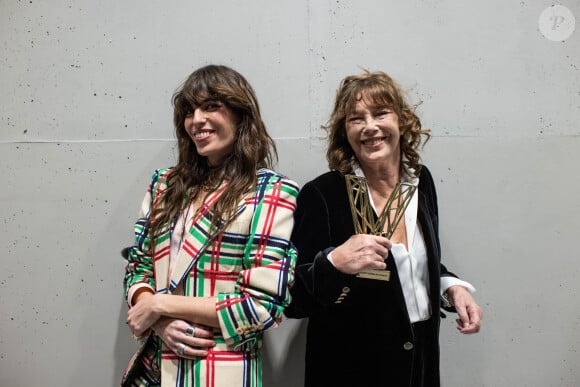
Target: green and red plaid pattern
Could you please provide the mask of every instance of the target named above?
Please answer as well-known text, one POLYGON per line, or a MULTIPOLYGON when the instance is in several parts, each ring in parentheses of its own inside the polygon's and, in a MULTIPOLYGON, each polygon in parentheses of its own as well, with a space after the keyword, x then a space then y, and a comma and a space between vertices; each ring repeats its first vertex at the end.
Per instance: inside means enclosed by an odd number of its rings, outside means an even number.
POLYGON ((130 250, 125 278, 126 291, 135 284, 145 282, 160 292, 198 297, 218 297, 216 307, 221 329, 216 329, 214 336, 216 345, 205 358, 192 361, 180 358, 171 351, 161 350, 161 381, 163 386, 202 386, 206 387, 233 386, 258 387, 262 385, 261 350, 263 331, 277 326, 281 322, 283 309, 290 303, 289 286, 293 281, 296 252, 290 240, 298 187, 296 183, 271 170, 261 169, 257 171, 257 187, 241 201, 229 226, 212 237, 211 220, 211 205, 227 187, 227 182, 209 196, 190 229, 186 231, 183 244, 174 266, 173 273, 169 274, 169 259, 170 237, 173 225, 169 225, 156 241, 153 250, 146 226, 151 208, 156 205, 159 195, 165 188, 170 168, 155 172, 142 206, 139 219, 135 225, 136 243, 130 250))

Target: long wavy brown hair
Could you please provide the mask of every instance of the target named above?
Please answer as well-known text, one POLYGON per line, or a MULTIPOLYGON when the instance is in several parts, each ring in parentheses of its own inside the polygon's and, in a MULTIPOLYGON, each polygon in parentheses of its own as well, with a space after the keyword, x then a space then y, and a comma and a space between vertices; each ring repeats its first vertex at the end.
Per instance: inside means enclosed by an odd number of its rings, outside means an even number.
POLYGON ((234 213, 238 203, 247 192, 256 186, 256 170, 263 167, 270 168, 277 159, 277 153, 274 141, 270 136, 261 117, 259 106, 254 90, 245 78, 238 72, 228 67, 220 65, 209 65, 195 70, 173 95, 174 123, 179 153, 177 165, 172 168, 167 178, 167 188, 158 200, 159 205, 152 209, 149 226, 152 238, 156 238, 167 230, 172 221, 200 195, 204 192, 202 187, 216 187, 225 179, 228 184, 227 188, 213 205, 212 225, 218 229, 225 227, 227 221, 234 213), (186 115, 208 100, 220 101, 232 110, 237 120, 236 135, 233 152, 218 166, 210 166, 206 157, 198 154, 195 145, 185 129, 184 123, 186 115))
POLYGON ((413 168, 418 176, 420 169, 420 157, 418 153, 418 148, 427 142, 430 137, 429 130, 422 129, 420 120, 415 113, 416 105, 410 105, 406 100, 403 92, 399 85, 389 76, 383 72, 371 72, 365 69, 362 74, 347 76, 341 82, 337 92, 333 111, 327 125, 322 127, 327 131, 329 145, 327 151, 327 158, 330 169, 339 171, 345 174, 353 172, 353 160, 356 156, 348 141, 346 133, 346 116, 354 110, 357 102, 364 98, 367 102, 379 106, 386 106, 394 111, 397 115, 400 134, 401 166, 401 177, 408 173, 408 169, 413 168))

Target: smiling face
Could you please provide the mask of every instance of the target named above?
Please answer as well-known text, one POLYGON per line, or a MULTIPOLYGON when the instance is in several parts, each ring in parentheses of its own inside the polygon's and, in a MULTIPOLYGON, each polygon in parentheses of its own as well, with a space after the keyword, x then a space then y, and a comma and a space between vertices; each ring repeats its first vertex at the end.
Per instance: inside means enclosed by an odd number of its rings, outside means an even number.
POLYGON ((364 97, 358 98, 355 106, 346 116, 346 120, 345 124, 347 139, 358 161, 363 168, 382 165, 393 162, 393 165, 399 165, 400 159, 400 134, 398 122, 398 118, 395 112, 387 106, 374 104, 366 100, 364 97))
POLYGON ((233 151, 237 128, 237 118, 232 109, 222 102, 217 100, 207 100, 197 107, 189 111, 186 115, 184 121, 184 126, 187 133, 194 143, 199 155, 207 157, 209 165, 214 166, 220 165, 225 158, 233 151))

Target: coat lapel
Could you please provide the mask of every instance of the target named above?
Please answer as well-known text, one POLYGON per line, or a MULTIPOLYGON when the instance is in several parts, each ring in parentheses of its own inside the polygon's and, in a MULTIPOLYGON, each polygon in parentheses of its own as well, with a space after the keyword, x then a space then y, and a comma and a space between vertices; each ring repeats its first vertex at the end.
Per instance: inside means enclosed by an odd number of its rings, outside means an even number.
MULTIPOLYGON (((428 201, 424 192, 420 190, 419 195, 418 221, 422 229, 428 258, 427 262, 428 266, 429 282, 428 289, 431 289, 430 299, 432 304, 432 308, 438 304, 434 302, 439 298, 438 290, 440 287, 440 278, 439 267, 440 261, 437 243, 434 239, 435 231, 433 228, 432 221, 428 206, 428 201)), ((438 313, 438 311, 434 309, 431 313, 438 313)))
MULTIPOLYGON (((173 293, 178 286, 190 272, 193 266, 197 261, 200 256, 213 242, 215 235, 215 228, 211 228, 211 221, 213 217, 213 212, 211 209, 227 187, 227 182, 210 195, 193 219, 191 228, 185 233, 183 242, 178 254, 174 267, 169 280, 168 293, 173 293)), ((245 200, 238 207, 234 214, 225 222, 228 222, 245 208, 245 200)))

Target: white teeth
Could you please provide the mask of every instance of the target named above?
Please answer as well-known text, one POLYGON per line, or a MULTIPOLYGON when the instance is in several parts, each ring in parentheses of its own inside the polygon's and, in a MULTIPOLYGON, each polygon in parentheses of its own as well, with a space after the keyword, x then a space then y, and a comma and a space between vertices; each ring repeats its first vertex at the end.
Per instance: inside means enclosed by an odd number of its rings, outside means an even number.
POLYGON ((369 145, 375 145, 383 142, 386 139, 376 139, 372 140, 367 140, 363 141, 364 144, 369 145))
POLYGON ((195 133, 194 136, 197 139, 199 139, 207 137, 210 135, 210 132, 197 132, 199 133, 195 133))

